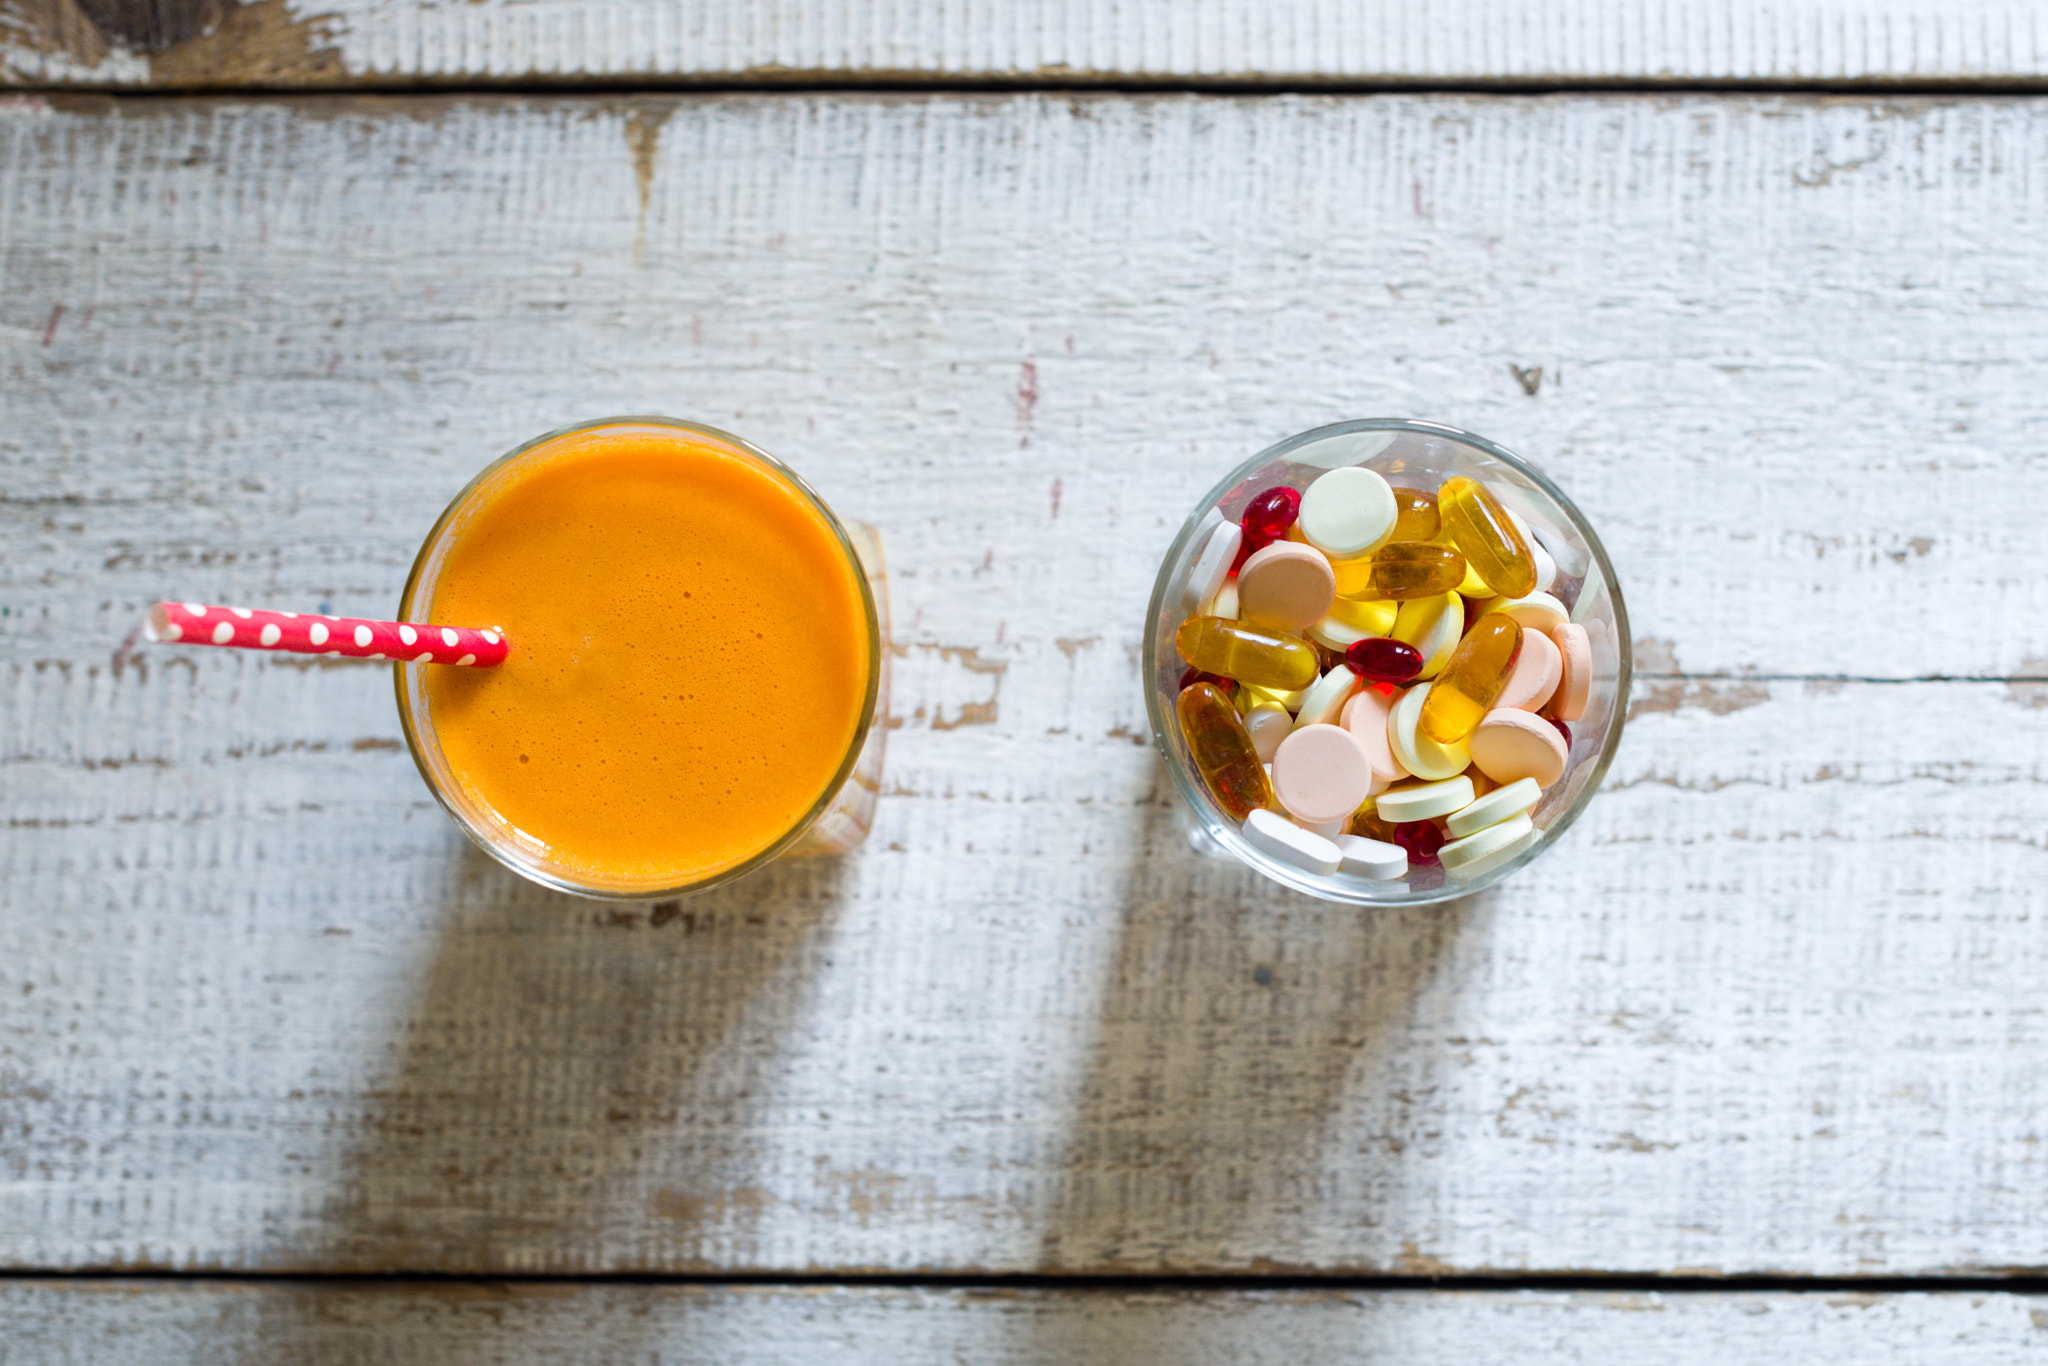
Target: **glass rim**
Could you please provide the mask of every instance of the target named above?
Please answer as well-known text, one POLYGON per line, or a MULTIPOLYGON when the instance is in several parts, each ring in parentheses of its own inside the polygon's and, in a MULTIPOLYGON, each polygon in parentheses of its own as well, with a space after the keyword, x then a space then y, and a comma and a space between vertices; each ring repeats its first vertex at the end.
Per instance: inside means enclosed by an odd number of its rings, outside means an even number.
POLYGON ((876 717, 884 648, 878 610, 864 562, 842 522, 820 495, 788 465, 751 442, 708 424, 657 415, 633 414, 572 423, 522 443, 483 467, 453 496, 422 541, 402 591, 397 620, 407 621, 415 608, 429 563, 452 523, 474 494, 503 470, 542 447, 566 437, 615 427, 661 427, 706 437, 737 449, 797 493, 825 521, 858 589, 868 653, 864 693, 859 720, 836 769, 813 805, 782 835, 742 861, 697 880, 655 889, 618 889, 582 881, 524 858, 497 830, 477 824, 451 797, 428 763, 408 684, 430 664, 396 660, 393 676, 401 727, 409 752, 428 789, 459 828, 484 852, 522 877, 553 889, 594 899, 620 901, 655 901, 705 891, 749 874, 787 852, 829 808, 855 770, 876 717))
POLYGON ((1314 442, 1365 431, 1403 432, 1450 438, 1478 450, 1521 475, 1560 508, 1583 539, 1612 604, 1617 652, 1615 712, 1587 779, 1576 796, 1522 853, 1466 882, 1447 879, 1438 888, 1397 896, 1373 896, 1369 891, 1384 884, 1356 881, 1357 896, 1338 895, 1347 889, 1256 850, 1229 819, 1214 822, 1220 829, 1208 832, 1239 862, 1277 883, 1322 900, 1361 906, 1410 907, 1431 905, 1472 896, 1495 885, 1533 861, 1560 838, 1599 791, 1619 747, 1633 675, 1632 643, 1621 585, 1603 543, 1580 508, 1539 468, 1489 439, 1457 427, 1425 419, 1363 418, 1331 423, 1284 438, 1237 465, 1203 495, 1163 555, 1148 608, 1141 656, 1147 711, 1154 746, 1189 811, 1220 810, 1205 786, 1173 752, 1163 691, 1157 684, 1160 625, 1175 567, 1213 509, 1254 470, 1314 442))

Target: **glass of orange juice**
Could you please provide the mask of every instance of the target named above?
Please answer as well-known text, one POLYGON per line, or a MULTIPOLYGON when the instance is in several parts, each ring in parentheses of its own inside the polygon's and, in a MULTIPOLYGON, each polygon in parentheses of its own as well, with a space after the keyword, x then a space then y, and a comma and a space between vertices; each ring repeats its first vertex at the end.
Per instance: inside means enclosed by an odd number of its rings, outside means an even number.
POLYGON ((527 442, 487 467, 456 496, 425 539, 403 593, 399 620, 501 628, 511 646, 505 663, 485 671, 401 662, 395 669, 399 711, 409 748, 432 793, 482 849, 524 876, 563 891, 613 899, 655 899, 714 886, 785 855, 842 852, 866 837, 879 787, 887 677, 885 575, 878 536, 864 524, 842 522, 794 472, 759 448, 710 426, 638 415, 579 424, 527 442))

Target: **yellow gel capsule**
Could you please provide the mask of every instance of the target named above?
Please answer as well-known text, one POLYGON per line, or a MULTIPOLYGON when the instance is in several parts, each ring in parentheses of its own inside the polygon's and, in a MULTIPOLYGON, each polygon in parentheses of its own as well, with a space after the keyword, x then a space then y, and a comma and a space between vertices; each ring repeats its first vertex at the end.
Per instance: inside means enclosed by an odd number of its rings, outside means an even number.
POLYGON ((1535 591, 1537 570, 1530 548, 1497 500, 1480 483, 1459 475, 1443 482, 1438 495, 1442 519, 1454 542, 1491 594, 1518 598, 1535 591))
POLYGON ((1338 598, 1403 601, 1436 596, 1455 590, 1467 575, 1465 556, 1453 548, 1419 541, 1389 543, 1368 556, 1333 563, 1338 598))
POLYGON ((1241 717, 1219 689, 1208 683, 1196 683, 1180 692, 1176 704, 1177 715, 1196 766, 1215 799, 1235 819, 1243 821, 1253 810, 1272 807, 1274 800, 1270 782, 1255 745, 1241 717))
POLYGON ((1319 674, 1317 653, 1312 645, 1298 636, 1262 630, 1219 617, 1190 616, 1177 629, 1176 646, 1182 658, 1196 669, 1255 685, 1286 691, 1307 687, 1319 674))
POLYGON ((1417 721, 1417 732, 1444 746, 1458 743, 1471 735, 1498 698, 1517 659, 1521 645, 1521 624, 1498 613, 1482 617, 1460 640, 1426 698, 1417 721), (1510 628, 1494 624, 1505 618, 1510 628))
POLYGON ((1395 486, 1392 490, 1396 499, 1397 517, 1391 539, 1394 543, 1433 540, 1439 532, 1441 521, 1437 499, 1429 493, 1409 487, 1395 486))

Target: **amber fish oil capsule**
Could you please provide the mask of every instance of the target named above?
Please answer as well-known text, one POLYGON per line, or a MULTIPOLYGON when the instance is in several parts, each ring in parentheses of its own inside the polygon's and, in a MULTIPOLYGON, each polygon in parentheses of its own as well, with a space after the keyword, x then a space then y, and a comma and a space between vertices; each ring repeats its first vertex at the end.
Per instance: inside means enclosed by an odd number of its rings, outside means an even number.
POLYGON ((1185 662, 1199 670, 1287 693, 1307 686, 1321 674, 1316 649, 1301 637, 1256 629, 1234 621, 1216 617, 1194 616, 1185 619, 1176 631, 1176 647, 1185 662))
POLYGON ((1271 807, 1275 798, 1263 763, 1241 717, 1222 692, 1211 684, 1197 683, 1179 693, 1175 709, 1196 767, 1219 804, 1236 820, 1243 821, 1252 811, 1271 807))
POLYGON ((1369 556, 1332 564, 1338 598, 1387 601, 1404 601, 1440 595, 1454 590, 1466 577, 1465 555, 1451 547, 1425 542, 1396 542, 1387 544, 1369 556))
POLYGON ((1437 535, 1441 525, 1438 501, 1431 493, 1409 487, 1395 486, 1391 489, 1396 499, 1396 521, 1391 540, 1395 542, 1416 542, 1433 540, 1437 535))
POLYGON ((1457 476, 1445 481, 1437 495, 1443 525, 1475 574, 1497 595, 1518 599, 1534 592, 1537 572, 1533 554, 1499 502, 1483 486, 1468 477, 1457 476))
POLYGON ((1505 685, 1520 652, 1522 626, 1503 614, 1486 614, 1462 638, 1426 698, 1417 722, 1417 731, 1444 746, 1465 740, 1486 716, 1505 685))

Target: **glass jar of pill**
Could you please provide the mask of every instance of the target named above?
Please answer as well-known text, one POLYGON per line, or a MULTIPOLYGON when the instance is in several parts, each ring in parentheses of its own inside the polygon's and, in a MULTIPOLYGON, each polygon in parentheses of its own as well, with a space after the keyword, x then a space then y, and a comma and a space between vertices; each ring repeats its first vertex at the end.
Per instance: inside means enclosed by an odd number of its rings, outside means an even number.
POLYGON ((655 899, 716 886, 783 856, 844 852, 865 839, 879 792, 887 704, 886 579, 879 538, 870 526, 841 520, 793 471, 759 448, 718 429, 661 417, 622 417, 565 428, 523 444, 483 470, 452 502, 425 539, 403 593, 399 620, 501 629, 511 646, 505 663, 486 670, 407 662, 396 665, 397 702, 408 746, 429 788, 463 830, 491 856, 537 883, 596 898, 655 899))
POLYGON ((1438 423, 1410 419, 1364 419, 1329 425, 1282 440, 1234 469, 1201 498, 1164 555, 1148 610, 1142 663, 1151 731, 1197 853, 1244 863, 1275 882, 1322 899, 1353 904, 1425 904, 1470 895, 1513 875, 1556 843, 1597 791, 1620 742, 1633 666, 1622 590, 1598 534, 1564 492, 1535 466, 1485 438, 1438 423), (1524 638, 1510 665, 1548 666, 1560 682, 1531 684, 1525 715, 1491 711, 1484 696, 1465 710, 1487 731, 1417 757, 1416 720, 1451 657, 1490 611, 1515 617, 1524 638), (1351 751, 1328 734, 1335 725, 1377 751, 1359 807, 1335 820, 1313 803, 1350 802, 1351 751), (1453 550, 1469 574, 1434 607, 1418 574, 1437 573, 1453 550), (1402 583, 1413 577, 1416 595, 1399 602, 1360 600, 1367 584, 1402 583), (1226 662, 1279 671, 1263 687, 1223 675, 1226 662), (1285 617, 1313 611, 1335 591, 1334 612, 1310 625, 1285 617), (1514 526, 1483 545, 1471 517, 1514 526), (1408 677, 1381 674, 1384 659, 1407 660, 1408 677), (1518 576, 1503 594, 1478 571, 1518 576), (1312 781, 1296 777, 1313 760, 1312 781))

